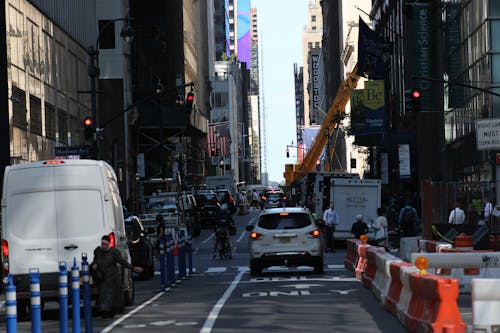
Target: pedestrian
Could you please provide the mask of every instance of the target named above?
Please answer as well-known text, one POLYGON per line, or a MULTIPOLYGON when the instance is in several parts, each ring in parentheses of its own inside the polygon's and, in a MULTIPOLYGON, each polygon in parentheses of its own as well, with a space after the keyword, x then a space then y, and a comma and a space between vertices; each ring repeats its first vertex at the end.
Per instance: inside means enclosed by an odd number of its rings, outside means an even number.
POLYGON ((493 207, 491 201, 490 203, 489 197, 485 197, 484 201, 483 212, 483 218, 484 222, 488 225, 490 224, 490 217, 493 211, 493 207))
POLYGON ((335 229, 339 222, 338 214, 334 207, 334 202, 330 202, 329 207, 324 211, 323 215, 323 219, 325 223, 326 245, 326 251, 330 251, 335 252, 335 246, 334 235, 335 229))
POLYGON ((471 202, 468 206, 468 208, 466 214, 466 220, 467 224, 474 226, 477 226, 480 219, 480 215, 479 214, 472 203, 471 202))
POLYGON ((351 228, 351 233, 354 234, 354 238, 356 239, 360 239, 361 235, 365 235, 369 232, 368 226, 363 220, 363 216, 359 213, 356 217, 356 222, 354 222, 351 228))
POLYGON ((251 207, 255 208, 253 209, 258 209, 259 201, 259 195, 256 190, 257 189, 253 189, 252 192, 252 198, 251 207))
POLYGON ((400 211, 398 222, 399 227, 401 231, 403 237, 416 237, 418 230, 418 215, 416 210, 411 204, 411 200, 406 198, 406 204, 400 211))
POLYGON ((452 209, 449 216, 449 221, 447 221, 451 224, 463 224, 465 221, 465 213, 460 207, 460 203, 457 202, 454 209, 452 209))
POLYGON ((143 268, 134 266, 124 259, 118 249, 110 246, 111 239, 107 234, 101 237, 101 245, 94 250, 94 260, 91 265, 94 281, 97 285, 98 290, 97 307, 100 313, 103 318, 112 318, 117 310, 116 305, 121 303, 120 298, 123 297, 122 292, 122 279, 117 264, 119 264, 135 272, 139 273, 143 271, 143 268))
POLYGON ((379 246, 387 247, 388 229, 387 231, 388 225, 387 218, 384 216, 382 208, 378 208, 377 211, 377 217, 374 223, 373 222, 373 227, 375 230, 375 238, 378 245, 379 246))

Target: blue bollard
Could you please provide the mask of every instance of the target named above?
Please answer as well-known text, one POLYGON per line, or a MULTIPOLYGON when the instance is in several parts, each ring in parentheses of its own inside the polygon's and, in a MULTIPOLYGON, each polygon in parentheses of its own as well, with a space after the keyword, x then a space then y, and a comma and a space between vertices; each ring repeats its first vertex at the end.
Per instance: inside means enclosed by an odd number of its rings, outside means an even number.
POLYGON ((163 235, 159 237, 160 257, 160 291, 164 291, 166 288, 166 267, 165 262, 166 258, 165 253, 165 236, 163 235))
POLYGON ((188 261, 189 275, 190 277, 193 273, 193 266, 192 247, 192 237, 190 233, 188 235, 187 247, 188 255, 188 261))
POLYGON ((40 283, 40 274, 38 268, 32 268, 29 270, 30 286, 30 295, 31 305, 30 309, 31 313, 32 329, 32 333, 41 333, 41 306, 40 283))
POLYGON ((90 282, 89 265, 87 255, 86 253, 82 253, 82 266, 83 288, 83 297, 84 309, 85 331, 87 333, 92 333, 93 329, 92 316, 91 297, 90 282))
POLYGON ((71 276, 72 298, 72 323, 73 333, 80 333, 80 278, 79 269, 76 263, 76 258, 74 258, 74 264, 71 271, 71 276))
POLYGON ((167 248, 167 269, 168 283, 170 287, 175 287, 176 283, 175 278, 175 258, 173 250, 174 248, 174 241, 171 233, 166 236, 167 242, 166 240, 167 248))
POLYGON ((16 292, 16 288, 13 282, 13 277, 9 272, 8 277, 8 283, 6 287, 6 313, 7 329, 7 333, 17 333, 17 311, 16 292))
POLYGON ((68 333, 68 278, 67 273, 66 262, 60 262, 59 265, 59 307, 60 329, 60 333, 68 333))
POLYGON ((180 279, 185 279, 186 275, 186 261, 185 240, 185 231, 183 230, 179 230, 178 238, 179 240, 179 251, 178 255, 179 267, 179 275, 180 279))

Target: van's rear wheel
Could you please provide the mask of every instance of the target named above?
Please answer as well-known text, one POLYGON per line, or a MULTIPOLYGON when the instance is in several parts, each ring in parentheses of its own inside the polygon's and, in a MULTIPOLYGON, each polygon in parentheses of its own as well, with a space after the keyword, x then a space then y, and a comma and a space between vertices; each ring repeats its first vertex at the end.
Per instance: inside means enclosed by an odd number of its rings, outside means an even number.
POLYGON ((130 275, 129 274, 128 281, 129 279, 128 288, 125 288, 123 293, 124 297, 124 302, 125 306, 129 306, 133 305, 135 296, 135 287, 134 282, 130 275))

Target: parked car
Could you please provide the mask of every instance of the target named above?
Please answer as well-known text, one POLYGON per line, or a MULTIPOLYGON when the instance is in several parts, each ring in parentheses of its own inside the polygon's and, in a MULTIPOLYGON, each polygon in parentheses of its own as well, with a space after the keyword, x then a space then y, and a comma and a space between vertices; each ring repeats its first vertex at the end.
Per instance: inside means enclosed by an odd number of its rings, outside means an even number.
POLYGON ((199 213, 200 218, 200 222, 202 226, 213 226, 218 218, 220 210, 220 203, 216 193, 212 190, 199 190, 195 192, 195 197, 197 204, 197 209, 199 213))
POLYGON ((231 193, 228 189, 217 189, 213 191, 217 194, 220 204, 227 204, 229 212, 232 214, 236 213, 237 209, 235 201, 231 193))
POLYGON ((184 219, 189 232, 191 233, 192 237, 197 237, 200 235, 201 231, 200 213, 198 210, 198 205, 194 194, 183 192, 181 196, 182 200, 181 201, 182 211, 184 214, 184 219))
POLYGON ((139 217, 132 215, 125 219, 125 230, 127 238, 127 242, 130 252, 132 265, 145 268, 139 277, 144 280, 154 277, 154 265, 153 252, 154 245, 146 231, 139 217))
POLYGON ((273 266, 283 266, 295 267, 303 265, 313 267, 315 273, 323 273, 323 236, 311 213, 308 209, 300 207, 286 207, 284 208, 275 208, 264 210, 260 215, 255 225, 247 225, 246 230, 250 232, 249 243, 250 271, 251 275, 260 275, 263 269, 273 266))
POLYGON ((263 207, 264 209, 280 207, 285 207, 286 200, 286 196, 282 190, 270 189, 271 190, 266 190, 263 194, 261 198, 263 207))

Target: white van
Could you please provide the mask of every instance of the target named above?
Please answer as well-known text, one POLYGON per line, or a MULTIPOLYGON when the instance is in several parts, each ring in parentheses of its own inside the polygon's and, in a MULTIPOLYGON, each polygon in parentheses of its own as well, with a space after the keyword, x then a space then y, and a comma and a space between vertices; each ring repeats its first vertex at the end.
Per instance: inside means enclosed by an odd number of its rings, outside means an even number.
MULTIPOLYGON (((5 170, 2 199, 2 253, 5 284, 7 273, 12 273, 17 290, 18 310, 22 315, 29 303, 29 270, 36 267, 40 273, 41 296, 43 301, 58 298, 58 274, 60 262, 66 262, 69 271, 75 258, 80 268, 83 253, 87 254, 89 263, 93 261, 93 251, 99 245, 102 235, 109 235, 115 247, 119 249, 126 260, 130 261, 125 231, 122 207, 116 176, 110 165, 102 161, 88 160, 51 160, 8 166, 5 170)), ((134 297, 134 286, 130 271, 122 267, 123 305, 132 305, 134 297)))

